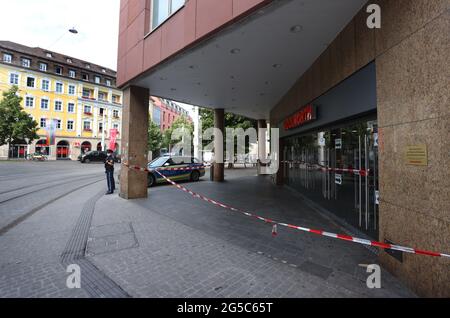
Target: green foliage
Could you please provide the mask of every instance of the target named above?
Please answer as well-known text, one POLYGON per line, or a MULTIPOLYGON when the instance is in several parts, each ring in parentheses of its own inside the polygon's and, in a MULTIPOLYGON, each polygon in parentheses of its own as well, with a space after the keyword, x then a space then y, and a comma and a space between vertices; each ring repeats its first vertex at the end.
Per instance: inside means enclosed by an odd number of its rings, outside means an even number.
POLYGON ((176 140, 171 140, 172 136, 172 134, 175 129, 182 128, 186 129, 188 134, 190 134, 191 138, 193 138, 193 129, 194 131, 193 123, 190 122, 186 116, 179 116, 173 123, 171 127, 163 132, 162 143, 162 147, 168 149, 170 153, 173 145, 180 142, 182 138, 174 139, 176 140))
MULTIPOLYGON (((225 113, 224 120, 225 129, 230 128, 236 129, 237 128, 242 128, 244 131, 252 127, 257 129, 257 121, 247 118, 243 116, 237 115, 230 113, 225 113)), ((203 133, 206 129, 214 127, 214 110, 202 108, 201 107, 199 113, 201 118, 202 127, 203 133)), ((210 140, 202 140, 203 148, 210 143, 210 140)), ((248 141, 246 141, 245 150, 247 153, 249 150, 249 146, 248 141)), ((234 147, 235 154, 237 151, 237 144, 235 141, 234 147)), ((224 150, 225 148, 225 141, 226 139, 224 135, 224 150)))
POLYGON ((162 142, 162 134, 160 130, 160 127, 150 119, 149 121, 148 134, 148 151, 150 151, 154 154, 158 155, 162 142))
POLYGON ((30 143, 40 137, 37 135, 38 123, 29 115, 23 110, 20 104, 23 98, 17 95, 18 87, 14 85, 10 90, 3 92, 3 97, 0 103, 0 145, 3 145, 17 141, 30 143))

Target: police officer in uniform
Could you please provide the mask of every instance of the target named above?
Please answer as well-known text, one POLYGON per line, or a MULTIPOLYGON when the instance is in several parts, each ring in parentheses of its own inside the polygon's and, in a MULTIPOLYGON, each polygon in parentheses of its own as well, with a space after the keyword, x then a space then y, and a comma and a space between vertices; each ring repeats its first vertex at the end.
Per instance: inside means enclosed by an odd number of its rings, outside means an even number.
POLYGON ((110 148, 107 151, 107 156, 105 160, 105 170, 107 181, 108 188, 108 192, 106 194, 108 195, 113 193, 115 189, 114 170, 114 161, 113 152, 110 148))

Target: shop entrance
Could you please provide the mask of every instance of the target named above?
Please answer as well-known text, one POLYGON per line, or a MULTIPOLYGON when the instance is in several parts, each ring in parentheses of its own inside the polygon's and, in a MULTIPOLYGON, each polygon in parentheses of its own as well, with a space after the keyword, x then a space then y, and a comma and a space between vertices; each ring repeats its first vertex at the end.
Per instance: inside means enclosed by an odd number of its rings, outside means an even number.
POLYGON ((57 159, 60 160, 64 159, 68 159, 69 153, 69 143, 66 141, 61 141, 57 143, 57 159))
POLYGON ((15 145, 10 145, 9 152, 9 158, 12 159, 24 159, 26 158, 28 154, 27 152, 28 146, 25 144, 13 144, 15 145))
POLYGON ((365 119, 318 131, 309 134, 287 138, 284 153, 287 162, 284 166, 284 173, 286 182, 352 225, 358 228, 374 238, 378 238, 378 133, 376 120, 365 119))

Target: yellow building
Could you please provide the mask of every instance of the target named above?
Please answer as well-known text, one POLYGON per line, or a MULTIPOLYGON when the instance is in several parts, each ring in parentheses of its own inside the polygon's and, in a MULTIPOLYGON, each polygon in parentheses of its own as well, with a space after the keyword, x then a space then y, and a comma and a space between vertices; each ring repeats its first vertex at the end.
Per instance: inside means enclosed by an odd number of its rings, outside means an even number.
POLYGON ((109 146, 110 129, 117 129, 119 133, 116 142, 116 151, 119 152, 120 146, 121 119, 122 111, 122 92, 116 89, 116 72, 110 69, 71 57, 39 48, 33 48, 7 41, 0 41, 0 94, 14 85, 19 86, 19 94, 23 99, 22 103, 23 109, 33 117, 39 125, 39 139, 33 141, 29 146, 25 140, 14 145, 5 145, 0 147, 0 159, 15 158, 25 158, 27 154, 38 152, 48 155, 48 159, 69 159, 76 160, 80 153, 92 150, 104 150, 109 146), (56 141, 54 145, 46 145, 46 138, 49 125, 52 119, 56 125, 56 141))

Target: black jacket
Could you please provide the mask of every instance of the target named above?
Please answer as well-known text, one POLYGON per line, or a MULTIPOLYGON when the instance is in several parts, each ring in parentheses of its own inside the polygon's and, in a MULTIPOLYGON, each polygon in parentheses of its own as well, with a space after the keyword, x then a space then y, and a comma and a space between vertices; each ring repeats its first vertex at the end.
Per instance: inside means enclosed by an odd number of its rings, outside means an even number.
POLYGON ((114 159, 112 155, 108 155, 105 160, 105 170, 108 171, 114 171, 114 159))

